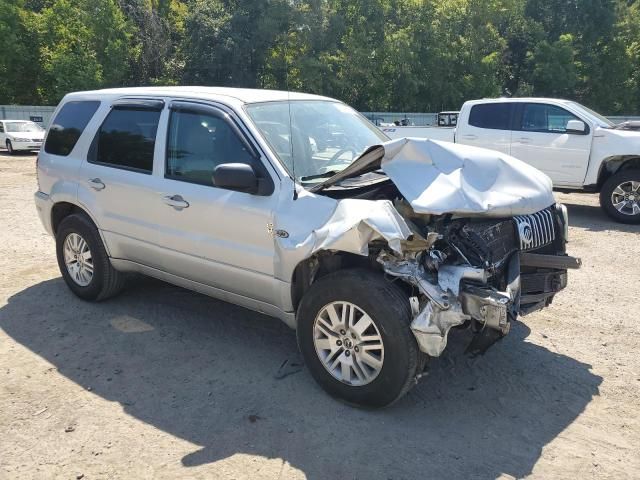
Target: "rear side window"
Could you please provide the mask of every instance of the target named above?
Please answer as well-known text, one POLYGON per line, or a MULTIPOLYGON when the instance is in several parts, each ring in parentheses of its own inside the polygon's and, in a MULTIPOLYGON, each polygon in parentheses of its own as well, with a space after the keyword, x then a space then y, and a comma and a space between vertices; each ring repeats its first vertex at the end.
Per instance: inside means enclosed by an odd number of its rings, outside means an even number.
POLYGON ((100 101, 74 101, 65 103, 54 119, 49 129, 45 146, 45 152, 52 154, 66 156, 70 154, 89 121, 93 116, 100 105, 100 101))
POLYGON ((510 103, 495 103, 493 104, 480 104, 472 106, 469 118, 469 124, 475 127, 489 129, 510 130, 510 122, 512 106, 510 103))
POLYGON ((4 132, 4 125, 1 121, 0 124, 0 132, 4 132))
POLYGON ((153 169, 153 159, 156 136, 160 114, 158 110, 114 108, 109 114, 98 131, 90 157, 89 162, 151 174, 153 169))

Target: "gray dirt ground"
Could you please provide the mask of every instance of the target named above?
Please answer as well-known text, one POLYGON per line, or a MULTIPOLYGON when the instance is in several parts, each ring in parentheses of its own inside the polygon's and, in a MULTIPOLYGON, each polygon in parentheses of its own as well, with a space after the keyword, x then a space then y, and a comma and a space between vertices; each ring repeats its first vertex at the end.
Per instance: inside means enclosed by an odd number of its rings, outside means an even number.
POLYGON ((640 282, 640 228, 612 223, 599 211, 596 195, 558 195, 569 207, 571 219, 571 253, 583 258, 584 268, 570 274, 570 285, 549 309, 530 316, 484 356, 472 360, 462 356, 463 338, 453 338, 451 349, 432 363, 432 372, 398 404, 384 411, 363 411, 344 406, 325 395, 304 369, 283 379, 274 378, 283 361, 297 362, 295 335, 273 319, 153 280, 139 279, 119 297, 97 305, 77 300, 62 283, 55 260, 54 243, 40 227, 31 198, 36 186, 33 155, 0 158, 0 478, 162 478, 307 479, 552 478, 640 478, 640 336, 638 286, 640 282))

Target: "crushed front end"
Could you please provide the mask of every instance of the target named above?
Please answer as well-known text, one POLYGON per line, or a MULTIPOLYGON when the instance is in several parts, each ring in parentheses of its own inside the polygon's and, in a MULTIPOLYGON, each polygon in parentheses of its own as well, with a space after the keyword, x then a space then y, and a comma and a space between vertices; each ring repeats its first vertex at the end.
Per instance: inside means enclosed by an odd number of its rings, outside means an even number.
POLYGON ((469 327, 475 334, 467 350, 473 353, 481 353, 498 339, 507 334, 511 324, 517 318, 550 305, 554 295, 567 286, 567 269, 580 268, 580 260, 566 255, 568 223, 566 208, 558 203, 535 213, 507 218, 461 218, 450 215, 419 215, 403 200, 395 205, 415 234, 403 246, 402 255, 384 248, 378 252, 377 259, 387 274, 401 278, 415 287, 411 302, 414 317, 411 328, 422 351, 431 356, 439 356, 446 346, 448 333, 453 327, 469 327))

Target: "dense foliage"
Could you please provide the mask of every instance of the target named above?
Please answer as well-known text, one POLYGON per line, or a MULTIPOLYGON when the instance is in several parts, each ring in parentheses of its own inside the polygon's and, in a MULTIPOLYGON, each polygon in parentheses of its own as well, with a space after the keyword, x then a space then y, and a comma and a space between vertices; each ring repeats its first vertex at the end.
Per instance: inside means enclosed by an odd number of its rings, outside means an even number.
POLYGON ((361 110, 428 111, 458 108, 465 99, 507 94, 565 97, 575 99, 607 114, 640 114, 640 5, 633 0, 0 0, 0 103, 55 104, 67 91, 129 85, 190 84, 291 89, 318 93, 342 99, 361 110))

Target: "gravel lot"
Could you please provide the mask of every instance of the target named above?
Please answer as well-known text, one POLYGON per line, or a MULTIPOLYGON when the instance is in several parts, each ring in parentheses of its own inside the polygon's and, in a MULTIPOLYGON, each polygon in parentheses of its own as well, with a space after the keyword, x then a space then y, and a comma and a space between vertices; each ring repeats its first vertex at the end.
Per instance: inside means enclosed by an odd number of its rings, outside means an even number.
POLYGON ((551 307, 515 325, 509 336, 482 356, 471 360, 462 355, 463 338, 453 338, 451 348, 432 364, 431 374, 390 410, 364 411, 345 406, 324 395, 305 369, 299 370, 294 334, 276 320, 150 279, 137 278, 121 296, 98 305, 80 301, 68 291, 57 270, 53 240, 44 234, 31 197, 36 188, 35 156, 0 157, 0 478, 217 478, 252 479, 299 478, 319 479, 538 478, 640 478, 640 325, 638 321, 640 273, 640 227, 615 224, 602 215, 595 195, 557 195, 569 207, 571 223, 570 253, 583 258, 584 268, 570 273, 570 284, 551 307))

